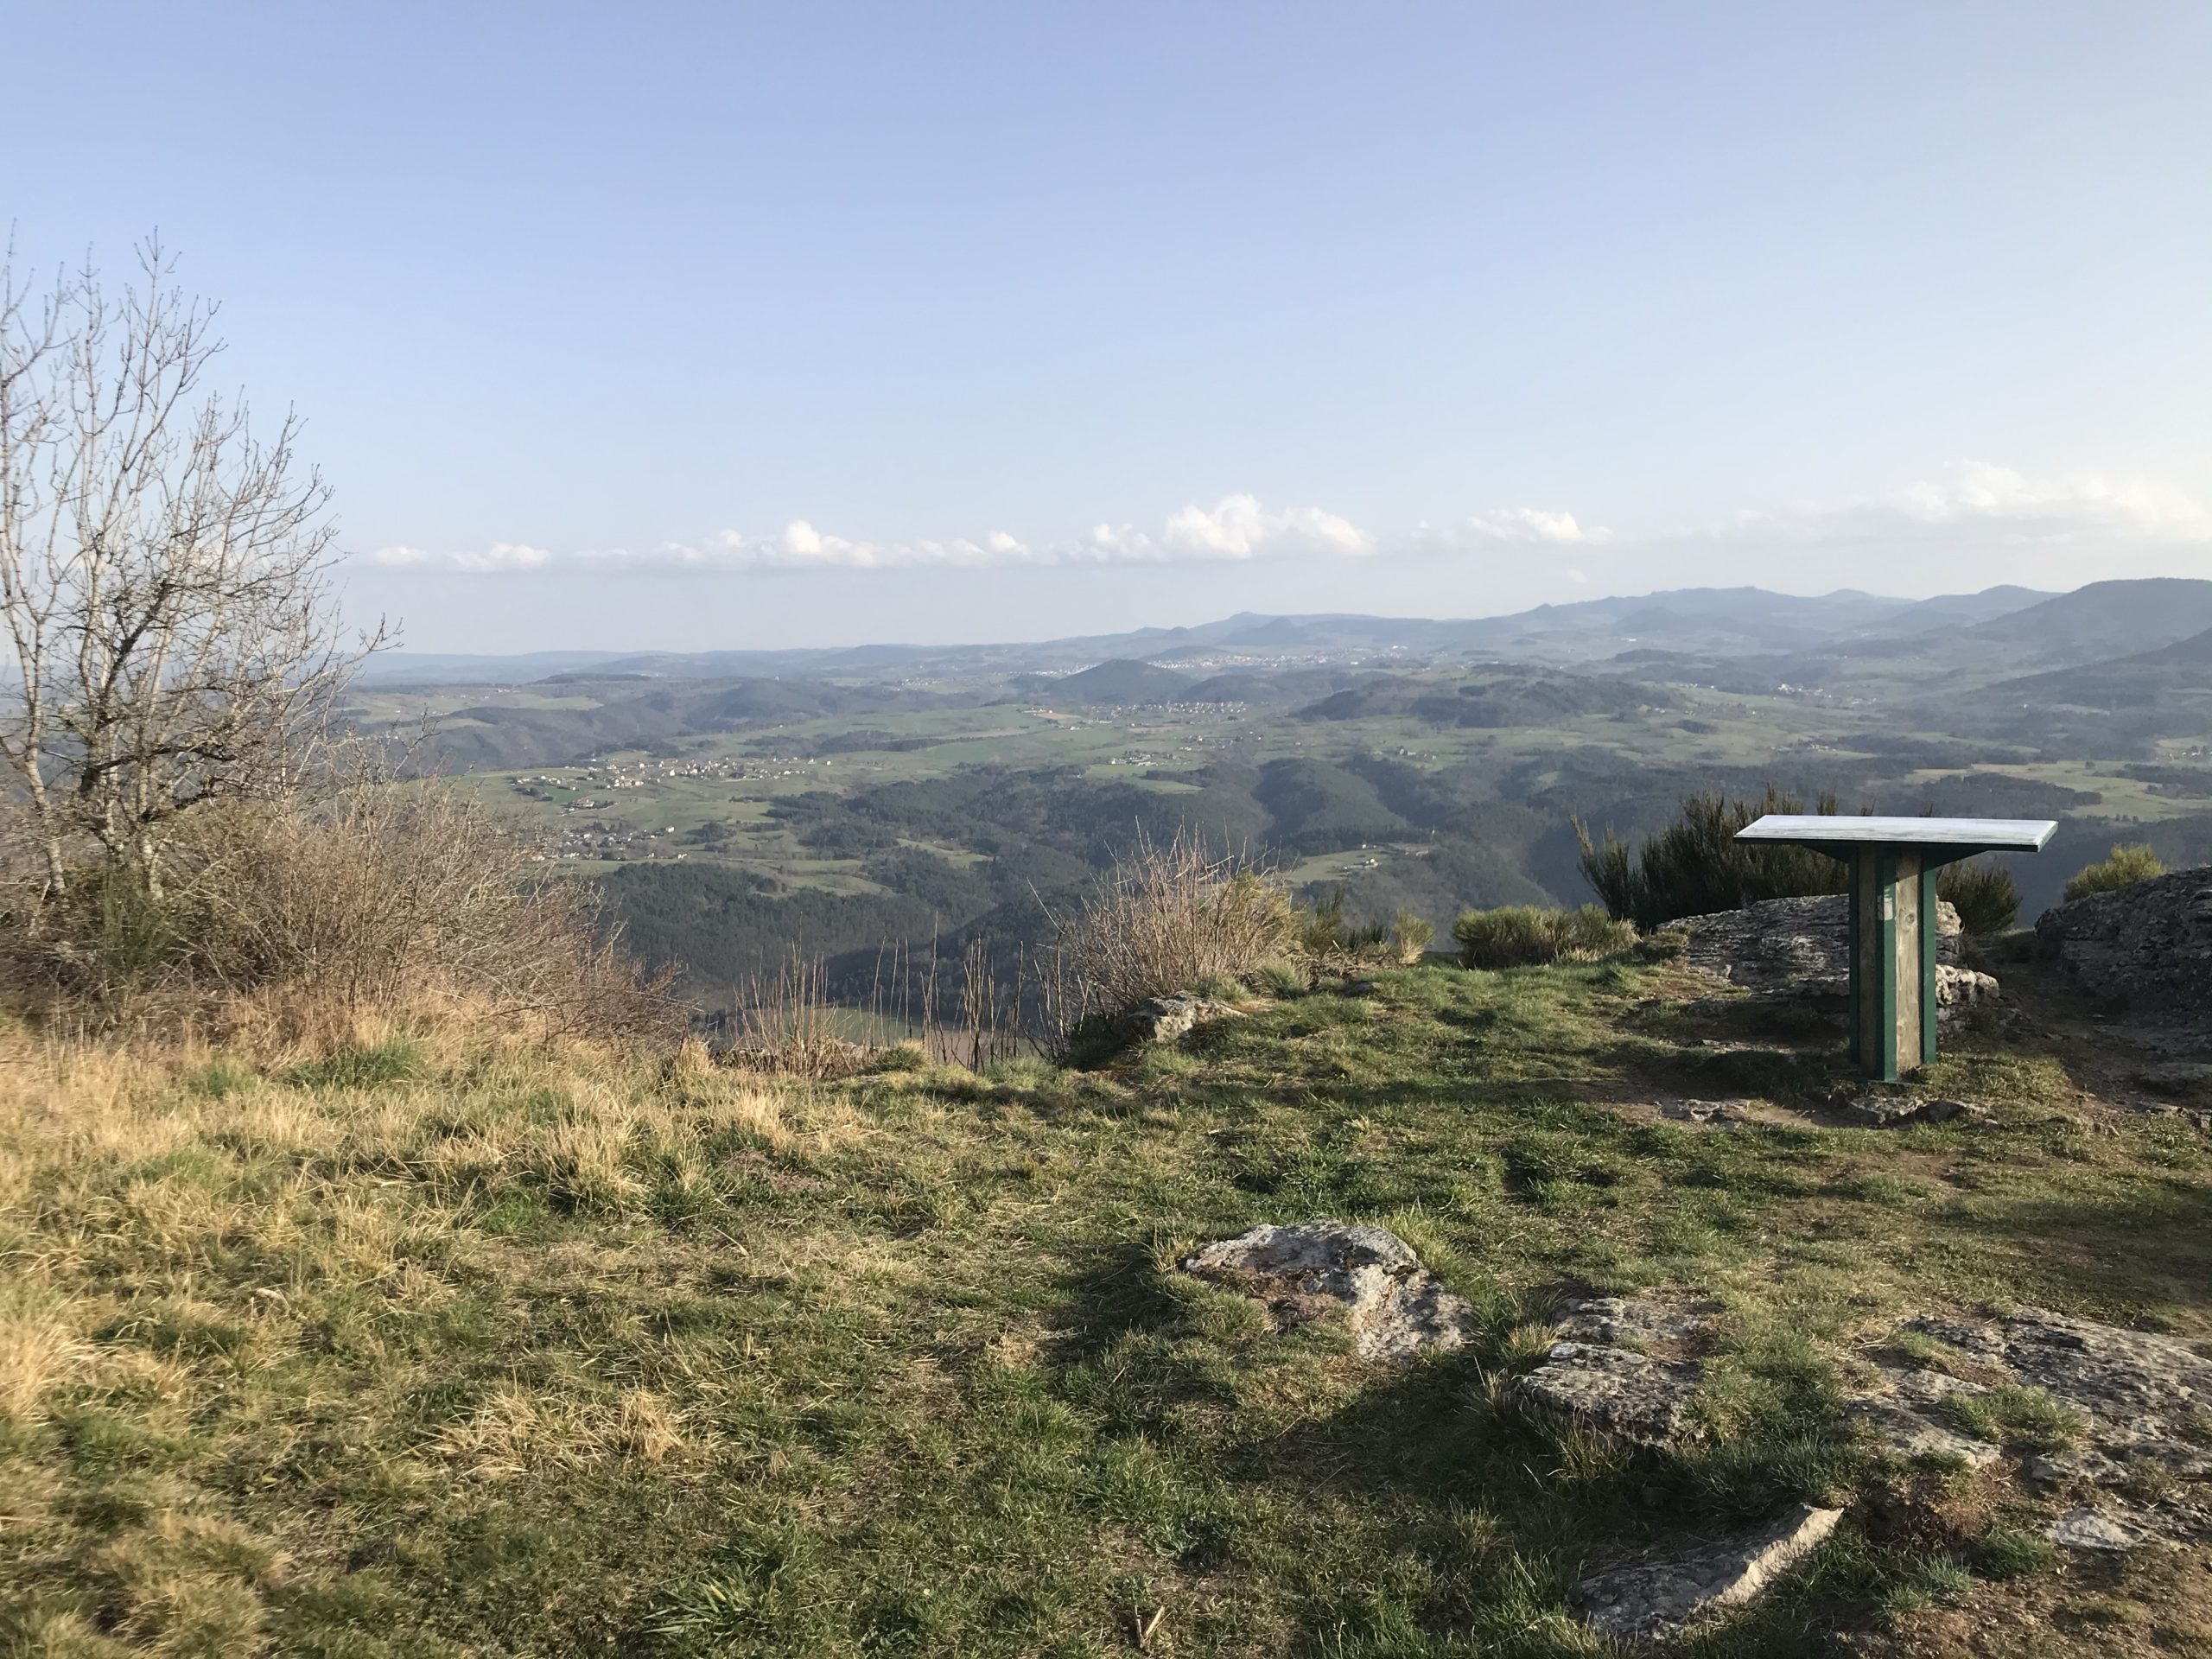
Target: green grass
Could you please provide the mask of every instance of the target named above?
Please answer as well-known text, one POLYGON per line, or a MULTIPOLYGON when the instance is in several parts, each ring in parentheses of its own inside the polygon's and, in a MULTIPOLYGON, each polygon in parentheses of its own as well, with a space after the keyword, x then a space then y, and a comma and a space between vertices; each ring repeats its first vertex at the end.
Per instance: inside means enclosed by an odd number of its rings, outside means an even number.
MULTIPOLYGON (((1565 1599, 1579 1573, 1669 1535, 1802 1497, 1846 1498, 1866 1473, 1835 1413, 1834 1359, 1910 1311, 1996 1300, 2202 1330, 2212 1253, 2212 1166, 2196 1133, 2170 1119, 2066 1134, 2033 1096, 2055 1060, 1962 1049, 1945 1086, 1989 1081, 1993 1123, 1875 1131, 1677 1125, 1637 1106, 1687 1078, 1823 1088, 1827 1056, 1699 1049, 1639 1005, 1669 988, 1669 966, 1611 964, 1476 973, 1435 967, 1381 974, 1374 995, 1300 995, 1105 1073, 1009 1065, 985 1079, 927 1065, 806 1090, 691 1069, 387 1044, 276 1076, 24 1051, 0 1110, 0 1352, 38 1355, 0 1422, 0 1653, 1100 1655, 1128 1651, 1130 1609, 1160 1605, 1169 1652, 1351 1656, 1590 1654, 1565 1599), (1363 1366, 1326 1325, 1275 1336, 1243 1299, 1175 1273, 1181 1252, 1255 1224, 1324 1215, 1395 1227, 1478 1309, 1471 1351, 1397 1372, 1363 1366), (1697 1405, 1708 1440, 1680 1457, 1630 1452, 1533 1429, 1499 1402, 1559 1294, 1690 1287, 1719 1298, 1722 1337, 1697 1405)), ((1802 1577, 1699 1653, 1797 1655, 1825 1631, 1939 1604, 2042 1561, 1997 1534, 1965 1555, 1878 1542, 1847 1525, 1802 1577)), ((2008 1440, 2041 1432, 2029 1404, 1999 1401, 2008 1440)))

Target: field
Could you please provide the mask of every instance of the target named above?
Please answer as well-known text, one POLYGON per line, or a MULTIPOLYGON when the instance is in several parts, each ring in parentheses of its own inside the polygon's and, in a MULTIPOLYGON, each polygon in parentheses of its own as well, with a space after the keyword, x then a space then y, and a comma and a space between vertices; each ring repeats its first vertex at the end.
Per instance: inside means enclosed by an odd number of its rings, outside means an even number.
MULTIPOLYGON (((747 714, 723 729, 670 733, 530 766, 474 766, 461 775, 568 871, 604 880, 638 950, 687 967, 686 990, 710 1005, 796 950, 831 959, 838 994, 855 998, 882 950, 1034 945, 1043 938, 1042 908, 1062 908, 1122 847, 1185 830, 1281 874, 1311 902, 1341 887, 1356 920, 1413 911, 1444 931, 1465 906, 1585 901, 1573 824, 1639 836, 1666 823, 1695 788, 1755 795, 1772 781, 1808 800, 1832 790, 1849 807, 2059 818, 2060 836, 2041 858, 2014 861, 2029 918, 2056 899, 2064 879, 2121 840, 2150 839, 2173 864, 2212 860, 2212 767, 2178 741, 2151 762, 2090 754, 2071 758, 1897 728, 1884 710, 1822 699, 1685 688, 1603 696, 1606 712, 1548 711, 1549 677, 1510 683, 1492 673, 1393 681, 1389 696, 1355 689, 1316 706, 1265 701, 1060 708, 993 681, 933 681, 921 708, 914 689, 835 688, 836 715, 747 714), (1486 710, 1472 726, 1451 721, 1476 686, 1494 706, 1501 686, 1536 707, 1486 710)), ((611 719, 638 694, 615 686, 556 700, 529 690, 480 696, 452 717, 452 741, 512 742, 503 721, 521 721, 538 747, 584 742, 581 727, 549 738, 540 719, 611 719)), ((372 712, 397 721, 403 699, 391 693, 372 712)))
POLYGON ((1864 1652, 2113 1654, 2212 1652, 2201 1551, 2062 1571, 2030 1546, 2038 1502, 2004 1484, 1960 1531, 1898 1535, 1877 1522, 1885 1479, 1835 1414, 1836 1370, 1901 1313, 2019 1303, 2212 1335, 2212 1150, 2186 1117, 2118 1110, 2072 1038, 1955 1042, 1931 1088, 1986 1105, 1989 1119, 1876 1133, 1802 1114, 1831 1084, 1829 1049, 1778 1046, 1688 1004, 1679 969, 1636 963, 1485 974, 1437 966, 1380 975, 1371 995, 1314 991, 1095 1072, 895 1071, 811 1088, 709 1068, 445 1044, 389 1028, 320 1061, 214 1054, 137 1058, 10 1036, 0 1133, 1 1644, 20 1655, 1098 1655, 1130 1650, 1133 1615, 1163 1610, 1150 1652, 1351 1656, 1593 1653, 1565 1600, 1577 1573, 1656 1537, 1810 1496, 1859 1507, 1790 1587, 1695 1652, 1803 1655, 1845 1632, 1864 1652), (1631 1454, 1531 1427, 1502 1401, 1561 1293, 1657 1286, 1709 1290, 1725 1305, 1725 1341, 1698 1404, 1715 1438, 1703 1452, 1631 1454), (1278 1337, 1243 1300, 1173 1270, 1189 1247, 1258 1223, 1318 1214, 1393 1226, 1479 1309, 1473 1350, 1398 1370, 1358 1362, 1326 1323, 1278 1337), (1683 1096, 1765 1099, 1783 1115, 1726 1129, 1669 1120, 1658 1106, 1683 1096))

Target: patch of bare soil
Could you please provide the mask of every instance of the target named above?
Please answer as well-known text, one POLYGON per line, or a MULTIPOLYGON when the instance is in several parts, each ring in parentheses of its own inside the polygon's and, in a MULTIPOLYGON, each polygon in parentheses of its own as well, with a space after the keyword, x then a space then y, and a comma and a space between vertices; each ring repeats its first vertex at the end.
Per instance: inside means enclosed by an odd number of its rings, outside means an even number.
POLYGON ((2212 1549, 2139 1551, 2128 1558, 2075 1556, 2052 1572, 2003 1582, 1980 1582, 1957 1604, 1897 1616, 1885 1628, 1847 1639, 1846 1649, 1867 1659, 2164 1659, 2171 1656, 2212 1656, 2212 1549))

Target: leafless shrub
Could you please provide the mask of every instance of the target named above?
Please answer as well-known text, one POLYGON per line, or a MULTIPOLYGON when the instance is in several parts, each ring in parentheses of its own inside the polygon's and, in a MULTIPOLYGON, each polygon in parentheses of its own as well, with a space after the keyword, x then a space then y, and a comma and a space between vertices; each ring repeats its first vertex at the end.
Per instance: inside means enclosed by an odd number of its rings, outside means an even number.
POLYGON ((850 1040, 838 1030, 838 1009, 830 996, 824 964, 793 956, 777 974, 757 977, 741 988, 738 1001, 738 1037, 723 1058, 727 1063, 753 1071, 817 1080, 849 1076, 865 1068, 874 1052, 870 1046, 850 1040))
POLYGON ((221 803, 289 799, 327 730, 334 703, 361 658, 385 641, 382 629, 350 641, 339 627, 328 578, 334 532, 327 486, 296 454, 297 416, 257 436, 244 407, 203 385, 221 344, 212 334, 215 307, 176 288, 172 258, 154 241, 141 250, 139 280, 118 294, 88 267, 37 293, 0 260, 0 630, 14 658, 0 687, 0 759, 15 775, 44 871, 41 899, 60 900, 78 879, 120 867, 160 899, 170 830, 194 812, 221 803))
POLYGON ((151 1008, 199 1027, 260 1019, 292 1029, 346 1026, 370 1009, 432 1008, 562 1033, 619 1039, 674 1036, 682 1009, 623 958, 587 887, 554 874, 477 802, 444 782, 403 784, 372 777, 355 780, 315 805, 225 803, 178 823, 168 843, 168 879, 158 897, 124 874, 78 880, 42 929, 6 929, 7 965, 19 994, 39 993, 111 1023, 129 1023, 151 1008))
POLYGON ((1118 1015, 1152 997, 1173 995, 1209 981, 1241 979, 1260 967, 1293 954, 1297 931, 1288 893, 1242 860, 1214 856, 1198 837, 1185 831, 1165 846, 1141 841, 1118 861, 1095 894, 1080 909, 1052 918, 1061 956, 1073 981, 1071 1019, 1118 1015))

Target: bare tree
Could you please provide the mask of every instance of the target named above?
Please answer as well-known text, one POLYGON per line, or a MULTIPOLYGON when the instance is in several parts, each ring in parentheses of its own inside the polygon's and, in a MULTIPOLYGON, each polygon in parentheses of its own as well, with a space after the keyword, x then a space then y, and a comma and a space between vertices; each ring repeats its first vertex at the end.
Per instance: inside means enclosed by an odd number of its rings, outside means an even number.
POLYGON ((158 896, 164 824, 213 799, 280 798, 296 790, 355 666, 387 640, 384 629, 351 639, 339 631, 330 581, 334 533, 328 487, 295 453, 301 422, 290 413, 266 440, 252 434, 245 403, 201 388, 221 343, 212 333, 216 307, 175 285, 175 261, 155 239, 140 248, 137 281, 111 295, 89 264, 37 292, 0 261, 0 615, 15 652, 16 677, 0 690, 0 757, 20 779, 51 897, 67 893, 73 868, 85 857, 130 869, 158 896))

